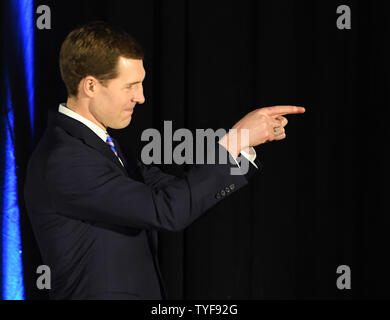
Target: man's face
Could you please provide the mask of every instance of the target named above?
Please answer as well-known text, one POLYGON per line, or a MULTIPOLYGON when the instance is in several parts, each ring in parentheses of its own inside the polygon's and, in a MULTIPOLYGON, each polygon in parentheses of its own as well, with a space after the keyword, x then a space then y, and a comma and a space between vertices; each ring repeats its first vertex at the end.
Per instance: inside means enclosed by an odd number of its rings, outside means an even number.
POLYGON ((143 93, 143 88, 142 83, 145 77, 145 72, 142 60, 129 59, 120 57, 118 61, 118 77, 107 82, 105 87, 100 83, 97 84, 97 90, 90 104, 90 111, 98 122, 107 128, 120 129, 127 127, 130 123, 133 111, 137 103, 142 104, 145 100, 143 93))

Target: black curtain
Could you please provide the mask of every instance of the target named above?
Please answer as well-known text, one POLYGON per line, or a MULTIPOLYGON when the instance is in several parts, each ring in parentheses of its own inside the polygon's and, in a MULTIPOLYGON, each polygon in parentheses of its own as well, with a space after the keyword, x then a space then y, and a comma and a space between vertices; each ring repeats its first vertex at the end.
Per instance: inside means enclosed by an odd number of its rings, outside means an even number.
MULTIPOLYGON (((35 1, 36 7, 43 3, 51 8, 52 30, 36 30, 36 118, 36 134, 34 142, 29 143, 23 125, 27 121, 25 105, 15 105, 16 139, 21 191, 27 159, 46 127, 47 111, 66 101, 66 91, 59 74, 58 59, 60 45, 68 33, 77 26, 93 20, 104 20, 120 26, 136 38, 146 52, 145 104, 137 106, 130 126, 122 130, 111 130, 110 134, 118 139, 125 153, 133 152, 139 155, 144 145, 140 138, 143 129, 150 128, 163 129, 164 120, 172 120, 174 130, 181 128, 229 128, 244 115, 256 108, 273 105, 292 104, 306 107, 306 115, 290 116, 286 141, 259 146, 257 154, 264 166, 264 172, 254 178, 249 185, 215 207, 181 233, 160 233, 160 260, 170 299, 318 299, 389 298, 390 268, 387 246, 389 242, 389 211, 386 205, 389 173, 388 139, 389 99, 389 20, 390 4, 385 1, 334 1, 186 0, 100 1, 74 0, 62 1, 35 1), (336 8, 344 3, 352 9, 352 30, 338 30, 336 8), (336 268, 341 265, 349 265, 352 273, 352 290, 338 290, 336 268)), ((37 265, 43 264, 24 208, 21 202, 26 299, 45 299, 48 295, 35 287, 37 265)), ((186 166, 162 165, 164 171, 179 175, 187 170, 186 166)))

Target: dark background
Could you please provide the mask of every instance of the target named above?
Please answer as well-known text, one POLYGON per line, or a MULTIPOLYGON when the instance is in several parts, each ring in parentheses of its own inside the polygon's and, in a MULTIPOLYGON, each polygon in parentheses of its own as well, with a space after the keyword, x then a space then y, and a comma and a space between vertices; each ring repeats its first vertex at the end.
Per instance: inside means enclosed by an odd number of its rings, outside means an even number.
MULTIPOLYGON (((182 233, 160 233, 160 260, 170 299, 324 299, 389 298, 390 270, 389 249, 388 171, 389 63, 389 23, 390 3, 386 1, 261 1, 257 0, 223 1, 178 0, 106 1, 35 1, 35 7, 44 4, 51 8, 52 30, 36 30, 36 57, 35 66, 36 100, 35 137, 29 137, 28 119, 25 98, 19 94, 17 77, 21 66, 11 64, 15 119, 15 138, 17 151, 18 179, 21 195, 28 157, 45 129, 48 108, 57 109, 59 102, 66 102, 66 92, 59 73, 58 56, 61 43, 72 29, 91 20, 104 20, 121 26, 138 40, 146 52, 145 65, 147 76, 144 84, 146 104, 137 106, 129 128, 110 132, 125 150, 139 155, 143 145, 140 140, 142 130, 149 128, 163 129, 163 120, 172 120, 174 129, 183 128, 229 128, 247 113, 257 108, 273 105, 292 104, 306 107, 306 114, 288 117, 287 140, 257 147, 257 154, 265 168, 263 173, 255 177, 247 187, 216 206, 182 233), (352 271, 352 290, 339 291, 336 286, 338 265, 349 265, 352 271), (344 3, 352 9, 352 30, 338 30, 336 8, 344 3)), ((47 299, 47 294, 36 289, 36 269, 42 262, 23 204, 20 199, 26 299, 47 299)), ((166 165, 162 169, 178 175, 186 170, 186 166, 166 165)))

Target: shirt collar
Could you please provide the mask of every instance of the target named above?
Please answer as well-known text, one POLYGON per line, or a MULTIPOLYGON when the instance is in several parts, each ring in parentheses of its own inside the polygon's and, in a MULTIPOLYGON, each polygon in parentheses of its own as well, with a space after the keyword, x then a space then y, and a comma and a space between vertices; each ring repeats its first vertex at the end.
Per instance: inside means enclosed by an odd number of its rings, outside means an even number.
POLYGON ((91 121, 87 119, 79 114, 66 107, 67 106, 63 103, 59 105, 59 107, 58 111, 61 113, 81 122, 89 128, 98 136, 99 136, 105 143, 107 138, 108 134, 107 132, 91 121))

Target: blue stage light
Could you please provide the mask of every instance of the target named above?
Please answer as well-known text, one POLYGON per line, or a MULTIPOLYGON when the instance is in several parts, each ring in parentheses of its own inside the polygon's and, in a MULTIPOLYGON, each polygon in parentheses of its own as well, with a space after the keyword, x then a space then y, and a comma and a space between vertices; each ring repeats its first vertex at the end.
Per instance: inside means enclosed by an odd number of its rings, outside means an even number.
MULTIPOLYGON (((20 226, 20 213, 18 205, 18 189, 16 172, 14 136, 14 116, 11 92, 11 83, 10 83, 7 70, 4 70, 3 76, 5 85, 5 97, 6 111, 2 116, 3 129, 5 133, 4 140, 0 142, 4 146, 3 159, 4 177, 1 188, 3 192, 2 215, 2 228, 1 232, 2 244, 2 299, 11 300, 23 300, 25 297, 24 293, 23 272, 20 226)), ((34 133, 34 101, 35 97, 34 78, 34 30, 35 26, 34 11, 34 0, 8 0, 7 6, 10 10, 9 14, 9 18, 16 32, 11 34, 16 38, 12 39, 14 54, 12 63, 19 63, 23 68, 27 100, 26 103, 29 115, 31 133, 32 137, 34 133)), ((10 48, 4 48, 4 50, 10 50, 10 48)))
POLYGON ((27 91, 28 95, 28 104, 30 120, 30 126, 33 133, 34 131, 34 101, 35 97, 34 96, 35 92, 34 87, 34 0, 11 0, 14 5, 14 9, 18 19, 18 25, 20 41, 22 47, 24 66, 25 75, 27 91))
POLYGON ((9 82, 5 80, 6 84, 6 107, 8 111, 5 115, 5 144, 4 165, 5 171, 3 185, 3 195, 2 216, 3 216, 2 227, 2 299, 7 300, 24 300, 23 272, 20 228, 19 219, 20 215, 19 211, 18 202, 17 182, 16 171, 13 135, 13 125, 14 123, 12 105, 10 94, 9 82))

